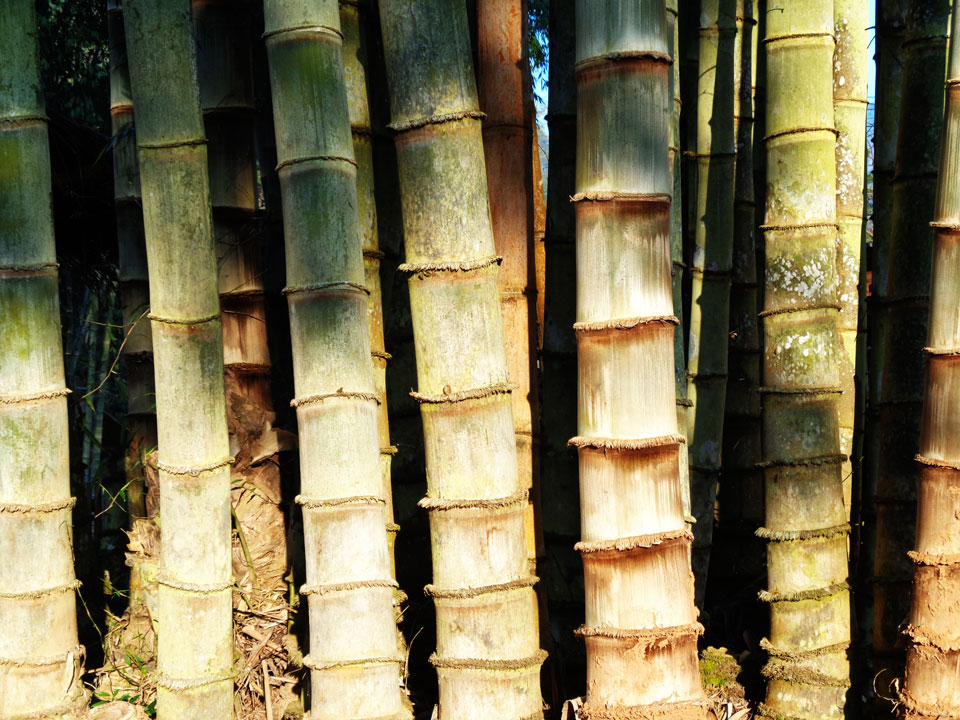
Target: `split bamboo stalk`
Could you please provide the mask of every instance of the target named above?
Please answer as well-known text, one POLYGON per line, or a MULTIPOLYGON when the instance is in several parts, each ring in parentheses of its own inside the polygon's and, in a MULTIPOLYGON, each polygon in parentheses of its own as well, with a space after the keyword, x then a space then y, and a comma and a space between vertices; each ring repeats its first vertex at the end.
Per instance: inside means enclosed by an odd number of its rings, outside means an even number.
POLYGON ((918 471, 913 458, 920 450, 920 425, 923 395, 924 359, 922 351, 926 342, 932 248, 927 225, 934 216, 943 111, 943 90, 950 9, 950 0, 912 0, 908 9, 903 47, 903 69, 895 172, 892 182, 892 210, 889 240, 886 250, 885 288, 880 325, 883 360, 876 416, 872 426, 878 446, 876 483, 877 527, 874 597, 874 647, 877 665, 872 672, 887 682, 877 686, 882 696, 893 697, 890 682, 902 676, 904 659, 902 643, 898 642, 899 628, 909 610, 909 584, 912 568, 906 553, 914 546, 918 471))
MULTIPOLYGON (((946 99, 935 209, 933 219, 932 278, 930 282, 929 328, 925 346, 926 371, 919 452, 916 458, 920 464, 916 544, 909 556, 915 565, 913 577, 913 597, 905 633, 908 643, 905 680, 900 696, 905 720, 960 716, 960 615, 957 600, 960 595, 960 392, 960 52, 954 42, 950 46, 946 83, 946 99)), ((960 37, 960 15, 953 13, 951 37, 960 37)))
POLYGON ((304 3, 300 0, 268 0, 265 4, 265 24, 286 235, 287 294, 289 307, 300 445, 301 493, 297 499, 303 510, 307 583, 299 592, 308 599, 310 618, 310 652, 303 664, 311 670, 312 718, 319 720, 401 717, 406 715, 402 699, 393 600, 396 583, 391 574, 386 528, 386 506, 380 462, 376 387, 371 359, 368 307, 369 290, 365 287, 361 237, 358 230, 357 165, 353 153, 337 0, 304 3))
POLYGON ((735 85, 734 72, 737 25, 737 0, 700 0, 699 51, 696 153, 697 169, 696 223, 691 270, 691 310, 687 356, 688 397, 692 404, 687 429, 692 513, 695 519, 692 562, 697 586, 696 597, 698 606, 702 606, 712 541, 714 512, 721 455, 728 364, 730 283, 733 249, 736 140, 734 124, 735 85))
POLYGON ((850 607, 847 580, 847 523, 843 500, 838 420, 840 392, 838 324, 835 130, 833 123, 833 5, 815 0, 795 0, 766 15, 766 162, 764 310, 761 314, 764 346, 762 402, 765 525, 757 534, 767 539, 768 588, 760 597, 771 605, 769 640, 763 641, 770 658, 763 671, 768 679, 766 702, 759 707, 761 717, 841 719, 849 680, 850 607))
POLYGON ((509 379, 497 285, 497 259, 491 224, 482 141, 465 6, 445 0, 383 0, 380 7, 393 127, 395 131, 406 246, 406 263, 399 268, 408 275, 417 364, 418 399, 423 420, 428 494, 419 504, 429 511, 433 554, 433 584, 426 587, 436 606, 437 648, 431 660, 438 673, 440 715, 466 720, 494 717, 510 720, 542 717, 539 672, 545 653, 540 651, 532 586, 535 582, 526 561, 523 519, 529 492, 519 484, 509 379))
POLYGON ((0 412, 0 598, 0 718, 67 718, 87 702, 82 682, 84 650, 78 643, 75 591, 78 586, 73 563, 70 482, 67 399, 62 350, 56 256, 51 198, 51 177, 47 122, 40 76, 35 9, 32 0, 10 0, 0 11, 0 88, 0 230, 0 412))
POLYGON ((657 717, 706 718, 708 711, 700 683, 696 644, 703 627, 696 622, 689 554, 692 535, 686 527, 682 505, 678 457, 684 441, 677 431, 673 349, 674 327, 670 249, 670 175, 668 151, 673 99, 669 93, 670 60, 665 2, 577 1, 577 64, 578 110, 576 222, 577 260, 578 435, 570 441, 579 451, 581 491, 582 541, 577 545, 584 562, 586 622, 578 632, 585 639, 587 655, 587 696, 580 718, 657 717))
POLYGON ((216 720, 233 717, 232 591, 230 489, 230 455, 225 408, 222 337, 207 169, 207 151, 200 108, 194 35, 188 0, 128 0, 123 8, 135 108, 150 289, 152 332, 155 362, 160 504, 163 510, 158 596, 158 638, 158 717, 216 720))
POLYGON ((844 390, 839 411, 841 453, 848 456, 842 467, 845 506, 849 520, 855 502, 859 513, 859 500, 853 497, 855 473, 859 479, 859 458, 852 459, 857 397, 863 393, 862 377, 857 378, 858 350, 862 336, 859 328, 861 249, 864 236, 864 193, 866 158, 866 131, 869 24, 867 0, 834 0, 834 32, 836 44, 834 52, 833 73, 834 117, 838 134, 836 148, 838 242, 837 247, 839 322, 840 341, 845 352, 840 356, 841 380, 844 390))

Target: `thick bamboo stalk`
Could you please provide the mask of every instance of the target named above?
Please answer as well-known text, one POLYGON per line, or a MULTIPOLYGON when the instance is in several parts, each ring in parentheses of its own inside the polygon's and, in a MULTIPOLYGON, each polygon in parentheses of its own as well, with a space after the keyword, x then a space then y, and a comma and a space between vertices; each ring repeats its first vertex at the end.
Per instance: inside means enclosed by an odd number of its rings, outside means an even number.
POLYGON ((692 537, 684 521, 678 461, 684 438, 678 434, 673 352, 674 324, 671 276, 669 133, 673 102, 669 92, 670 60, 664 0, 633 2, 579 0, 577 35, 578 136, 576 196, 577 258, 578 435, 570 441, 579 451, 581 492, 582 540, 577 546, 584 561, 586 620, 580 631, 587 648, 587 695, 581 718, 606 718, 645 713, 681 718, 706 717, 708 711, 698 674, 696 642, 703 628, 696 621, 689 553, 692 537))
MULTIPOLYGON (((915 565, 913 576, 913 597, 905 632, 908 643, 905 680, 900 697, 906 720, 960 716, 960 629, 957 600, 960 595, 960 404, 960 217, 960 52, 954 42, 950 46, 946 83, 946 99, 935 206, 933 221, 932 278, 930 282, 929 328, 926 340, 926 373, 918 460, 920 464, 916 544, 909 556, 915 565)), ((960 37, 960 15, 954 12, 951 24, 952 38, 960 37)))
POLYGON ((307 584, 299 591, 308 598, 310 617, 310 653, 303 662, 311 671, 313 720, 404 716, 393 605, 394 589, 386 532, 386 505, 380 461, 376 388, 371 360, 368 312, 369 289, 365 288, 361 238, 358 229, 357 164, 354 159, 342 51, 342 38, 337 0, 305 3, 297 0, 271 0, 265 3, 265 21, 286 235, 287 296, 289 305, 301 460, 301 493, 297 499, 303 510, 307 584))
POLYGON ((847 579, 847 523, 843 500, 837 407, 840 396, 836 247, 835 132, 833 124, 833 6, 816 0, 797 0, 766 14, 766 135, 765 262, 763 326, 764 351, 762 401, 765 526, 757 532, 767 539, 768 590, 760 595, 771 607, 769 640, 764 643, 771 657, 763 672, 768 678, 766 701, 759 710, 763 716, 819 719, 842 718, 849 675, 850 612, 847 579))
POLYGON ((393 567, 396 537, 399 527, 394 521, 391 476, 392 459, 397 450, 391 443, 390 436, 386 384, 387 363, 391 356, 385 351, 384 332, 384 316, 380 272, 382 254, 379 245, 374 177, 373 142, 367 84, 367 5, 353 0, 339 0, 339 14, 344 41, 343 58, 354 155, 357 165, 358 228, 362 244, 364 263, 364 284, 370 291, 368 302, 369 333, 375 386, 380 402, 378 406, 378 433, 380 444, 380 461, 386 507, 385 515, 391 561, 393 567))
POLYGON ((691 271, 691 310, 687 355, 688 397, 692 404, 687 427, 692 513, 695 518, 692 562, 697 585, 696 597, 698 606, 702 605, 712 542, 714 510, 720 466, 728 366, 730 282, 733 248, 736 140, 734 124, 735 85, 734 72, 737 25, 737 0, 702 0, 700 15, 696 153, 697 169, 696 224, 691 271))
POLYGON ((906 554, 914 543, 918 469, 913 460, 920 448, 920 425, 924 370, 923 348, 926 341, 932 246, 927 226, 934 213, 943 103, 943 87, 950 0, 912 0, 908 12, 903 47, 903 71, 895 172, 892 182, 892 203, 881 321, 883 364, 873 429, 877 449, 877 538, 874 565, 874 647, 878 688, 882 697, 893 697, 889 684, 903 673, 904 651, 898 639, 900 626, 908 611, 909 593, 908 588, 912 567, 906 554))
POLYGON ((836 148, 838 242, 837 247, 839 322, 840 340, 845 351, 839 358, 844 393, 840 401, 840 452, 849 458, 843 465, 844 501, 850 519, 853 500, 854 472, 859 476, 859 458, 855 472, 852 459, 854 428, 856 422, 856 399, 864 391, 855 375, 859 337, 859 284, 864 224, 863 220, 866 149, 866 134, 868 55, 868 2, 864 0, 834 0, 834 33, 836 42, 833 66, 834 117, 838 134, 836 148))
POLYGON ((569 200, 575 191, 576 124, 575 43, 575 5, 573 0, 550 0, 550 27, 548 120, 550 141, 545 250, 545 308, 542 362, 543 381, 541 428, 543 442, 541 454, 543 519, 548 562, 545 580, 551 611, 551 621, 557 641, 555 647, 560 682, 569 697, 584 693, 585 663, 583 645, 573 634, 583 618, 582 563, 573 548, 579 536, 580 521, 577 458, 575 449, 568 447, 567 440, 576 434, 576 394, 571 390, 577 383, 576 342, 573 327, 575 320, 575 294, 569 291, 575 284, 575 212, 569 200))
POLYGON ((519 484, 508 369, 497 285, 497 264, 489 207, 479 113, 469 45, 468 21, 464 5, 443 0, 383 0, 380 9, 398 163, 407 260, 400 270, 408 274, 417 366, 418 400, 423 421, 428 494, 420 504, 429 511, 433 554, 433 584, 425 588, 437 607, 437 649, 431 660, 438 672, 440 716, 469 720, 491 717, 513 720, 542 717, 538 674, 545 655, 539 648, 532 586, 535 582, 526 561, 523 518, 529 495, 519 484))
POLYGON ((233 714, 232 581, 230 511, 230 455, 225 408, 222 337, 207 167, 207 152, 201 116, 194 35, 189 1, 183 0, 128 0, 124 7, 125 27, 137 121, 141 180, 149 273, 152 331, 155 360, 160 505, 164 508, 158 586, 158 624, 161 629, 158 640, 158 712, 160 718, 231 718, 233 714))
POLYGON ((0 48, 0 205, 0 385, 0 561, 0 718, 67 717, 87 702, 82 682, 84 650, 78 643, 73 559, 69 460, 67 400, 62 351, 47 122, 39 70, 35 9, 31 0, 5 2, 0 17, 0 32, 5 40, 0 48))

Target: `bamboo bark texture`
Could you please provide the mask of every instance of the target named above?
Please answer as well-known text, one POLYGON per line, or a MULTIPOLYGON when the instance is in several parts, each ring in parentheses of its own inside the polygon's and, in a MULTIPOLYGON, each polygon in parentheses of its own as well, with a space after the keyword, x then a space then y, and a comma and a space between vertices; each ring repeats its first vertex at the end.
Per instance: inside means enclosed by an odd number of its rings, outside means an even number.
POLYGON ((301 491, 297 499, 303 510, 307 584, 299 591, 309 601, 310 651, 303 664, 311 670, 312 702, 311 717, 315 720, 347 720, 404 716, 393 608, 394 588, 386 532, 386 503, 380 466, 377 395, 371 359, 368 314, 369 289, 365 287, 361 237, 358 230, 357 164, 354 159, 342 51, 343 44, 337 1, 268 0, 265 4, 265 24, 286 235, 287 296, 289 307, 300 445, 301 491))
POLYGON ((908 586, 913 569, 907 555, 914 542, 919 469, 913 458, 921 450, 920 425, 924 383, 924 347, 926 343, 932 249, 927 223, 934 217, 937 187, 936 183, 943 113, 943 86, 951 3, 947 0, 912 0, 907 14, 903 50, 903 71, 895 172, 892 182, 892 211, 880 329, 884 361, 873 428, 878 446, 876 483, 877 531, 874 596, 874 646, 878 664, 873 674, 886 673, 886 685, 877 685, 883 695, 890 697, 890 681, 903 673, 903 643, 898 641, 899 627, 910 608, 908 586))
POLYGON ((380 9, 398 163, 407 260, 399 269, 408 274, 417 366, 417 393, 423 421, 428 495, 419 504, 429 511, 433 559, 433 583, 426 588, 436 607, 437 649, 431 660, 438 672, 440 716, 469 720, 492 717, 514 720, 542 717, 538 674, 545 655, 539 648, 533 589, 525 549, 524 520, 529 494, 519 483, 508 369, 497 284, 498 265, 490 216, 480 121, 464 4, 439 0, 383 0, 380 9))
POLYGON ((73 567, 71 511, 75 501, 70 495, 67 403, 62 350, 47 122, 39 70, 35 5, 29 0, 5 2, 0 21, 4 41, 0 49, 0 217, 0 417, 0 605, 0 718, 67 717, 87 702, 82 683, 84 649, 78 645, 75 592, 78 586, 73 567))
POLYGON ((847 524, 842 491, 838 419, 840 389, 838 327, 835 132, 833 124, 833 5, 814 0, 795 0, 766 15, 766 133, 765 264, 763 325, 763 462, 765 482, 765 525, 757 534, 767 539, 768 588, 760 597, 771 605, 769 640, 763 641, 771 659, 763 670, 768 679, 766 702, 759 707, 761 716, 825 720, 842 717, 849 674, 850 611, 847 578, 847 524))
MULTIPOLYGON (((960 716, 960 626, 956 599, 960 596, 960 414, 957 410, 960 392, 960 51, 951 43, 947 73, 945 108, 933 229, 931 296, 926 354, 926 376, 918 460, 920 464, 916 546, 910 557, 914 563, 913 596, 905 634, 908 640, 905 681, 900 699, 904 707, 904 719, 960 716)), ((953 13, 951 37, 960 37, 960 15, 953 13)))
POLYGON ((712 540, 714 511, 720 465, 728 365, 730 281, 733 248, 736 139, 734 125, 734 72, 737 25, 737 0, 702 0, 700 10, 696 153, 697 157, 697 187, 694 241, 691 271, 691 308, 687 357, 688 397, 692 403, 687 429, 692 511, 696 521, 694 528, 693 565, 697 586, 697 604, 702 605, 712 540))
POLYGON ((578 114, 576 211, 577 261, 578 435, 569 441, 579 449, 582 540, 577 545, 584 562, 586 622, 579 632, 587 646, 587 697, 580 718, 661 717, 706 718, 708 710, 699 680, 696 643, 702 628, 696 621, 689 553, 692 536, 685 526, 677 459, 684 441, 677 431, 673 346, 674 342, 670 242, 670 177, 668 154, 672 99, 669 92, 670 60, 664 0, 579 2, 577 6, 577 62, 578 114))
POLYGON ((152 334, 155 358, 160 504, 164 510, 158 583, 158 712, 160 718, 232 718, 233 712, 232 584, 230 510, 230 456, 224 397, 222 336, 207 168, 207 151, 202 122, 190 3, 185 0, 129 0, 124 7, 126 36, 135 106, 150 288, 152 334))

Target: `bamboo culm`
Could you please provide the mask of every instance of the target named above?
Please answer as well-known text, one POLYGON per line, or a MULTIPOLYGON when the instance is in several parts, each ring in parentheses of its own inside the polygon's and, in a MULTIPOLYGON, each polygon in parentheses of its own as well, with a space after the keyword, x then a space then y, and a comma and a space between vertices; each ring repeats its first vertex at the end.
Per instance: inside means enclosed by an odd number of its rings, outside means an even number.
POLYGON ((586 605, 585 623, 580 629, 587 651, 587 696, 579 717, 598 719, 656 713, 658 717, 706 718, 708 710, 699 680, 696 643, 702 628, 696 621, 689 554, 692 536, 685 526, 677 459, 685 440, 678 434, 674 369, 674 326, 670 244, 670 173, 668 151, 673 100, 669 92, 670 60, 665 3, 659 0, 632 3, 579 0, 577 7, 577 66, 578 108, 576 223, 577 263, 578 435, 569 442, 579 450, 582 540, 576 545, 583 558, 586 605))
POLYGON ((300 450, 301 486, 297 500, 303 511, 307 584, 300 591, 310 606, 310 651, 303 664, 311 670, 312 700, 311 717, 317 720, 404 716, 393 602, 396 587, 389 558, 377 407, 381 401, 374 382, 361 238, 358 229, 357 164, 354 159, 343 60, 339 13, 337 1, 268 0, 265 4, 265 24, 286 235, 287 296, 289 305, 300 450))
POLYGON ((542 717, 539 672, 545 654, 540 650, 532 585, 525 549, 524 519, 529 493, 520 487, 507 361, 497 283, 497 259, 490 216, 480 120, 465 6, 443 0, 384 0, 380 10, 398 164, 407 260, 399 269, 408 274, 417 368, 417 398, 423 421, 428 495, 420 503, 429 512, 433 558, 433 583, 426 588, 436 607, 437 649, 431 660, 438 673, 440 714, 465 720, 495 717, 511 720, 542 717))
POLYGON ((16 0, 4 4, 0 25, 5 40, 0 48, 0 217, 0 382, 0 565, 0 718, 70 717, 87 702, 82 683, 84 649, 78 643, 75 591, 78 586, 73 564, 70 482, 67 397, 62 351, 56 255, 51 198, 51 178, 48 133, 39 68, 35 9, 32 0, 16 0))

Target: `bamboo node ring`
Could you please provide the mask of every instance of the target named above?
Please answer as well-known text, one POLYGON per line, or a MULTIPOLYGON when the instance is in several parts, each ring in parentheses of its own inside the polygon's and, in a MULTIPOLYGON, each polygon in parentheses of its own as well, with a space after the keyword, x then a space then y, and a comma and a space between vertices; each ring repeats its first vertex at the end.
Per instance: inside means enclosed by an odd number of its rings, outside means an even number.
POLYGON ((74 579, 69 582, 47 588, 43 588, 35 590, 16 593, 0 593, 0 599, 13 600, 24 600, 39 599, 47 596, 61 594, 77 590, 81 585, 79 580, 74 579))
POLYGON ((72 392, 69 388, 61 388, 60 389, 20 395, 0 395, 0 404, 19 404, 64 397, 72 392))
POLYGON ((28 276, 40 274, 47 270, 57 270, 60 264, 56 262, 44 262, 35 264, 21 265, 0 265, 0 273, 14 275, 19 275, 28 276))
POLYGON ((404 658, 397 656, 374 657, 368 658, 331 661, 321 661, 317 660, 310 655, 303 657, 303 665, 311 670, 322 671, 346 667, 381 664, 403 664, 404 658))
POLYGON ((608 320, 589 322, 575 322, 573 328, 576 333, 594 333, 612 330, 631 330, 639 327, 658 324, 671 325, 675 326, 679 324, 678 317, 671 315, 660 315, 656 316, 641 316, 626 318, 617 318, 608 320))
POLYGON ((827 455, 814 456, 803 458, 796 458, 764 461, 754 465, 758 469, 763 469, 775 467, 793 467, 814 466, 830 464, 838 464, 847 460, 849 456, 842 454, 825 454, 827 455))
POLYGON ((25 124, 29 122, 36 122, 49 123, 51 119, 47 116, 42 114, 23 114, 25 115, 5 116, 0 118, 0 125, 14 125, 25 124))
POLYGON ((548 654, 544 649, 538 649, 534 654, 528 657, 515 659, 451 658, 440 657, 435 653, 430 656, 429 661, 434 667, 442 669, 463 669, 489 671, 523 670, 539 668, 546 659, 548 654))
POLYGON ((631 639, 647 645, 663 643, 691 637, 695 638, 704 634, 704 627, 699 621, 688 624, 664 627, 630 629, 607 626, 591 626, 583 625, 576 629, 574 634, 579 637, 599 637, 613 639, 631 639))
POLYGON ((154 468, 169 475, 198 477, 202 474, 218 470, 233 465, 235 461, 235 457, 231 456, 205 465, 189 466, 180 466, 168 465, 158 460, 151 464, 154 468))
POLYGON ((448 599, 464 599, 475 598, 483 595, 492 594, 532 587, 539 582, 539 577, 531 575, 504 583, 482 586, 450 589, 440 588, 430 583, 424 587, 424 594, 433 598, 448 599))
POLYGON ((147 315, 148 319, 155 322, 172 325, 197 325, 219 320, 221 316, 219 311, 208 316, 196 318, 172 318, 158 315, 151 313, 147 315))
POLYGON ((471 272, 495 265, 499 266, 502 262, 502 256, 490 256, 473 260, 438 262, 403 263, 397 267, 398 272, 419 277, 427 277, 434 274, 444 272, 471 272))
POLYGON ((570 439, 567 444, 581 449, 586 448, 608 451, 624 451, 657 450, 663 448, 669 448, 687 443, 686 438, 678 433, 669 435, 634 439, 596 437, 576 436, 570 439))
POLYGON ((348 164, 358 168, 357 162, 352 158, 344 156, 318 155, 314 155, 288 159, 281 161, 274 168, 278 172, 286 168, 300 164, 313 161, 331 162, 333 163, 340 162, 348 164))
POLYGON ((56 655, 46 656, 39 656, 33 657, 29 656, 18 658, 8 658, 0 657, 0 666, 17 667, 42 667, 61 664, 68 664, 72 662, 77 658, 85 658, 85 646, 78 645, 65 652, 56 655))
POLYGON ((35 504, 0 503, 0 513, 44 514, 71 509, 75 506, 76 498, 71 497, 64 500, 35 504))
POLYGON ((359 292, 369 296, 371 292, 368 288, 363 285, 356 283, 343 281, 328 282, 298 285, 288 285, 282 289, 281 294, 288 295, 309 292, 319 292, 328 290, 349 291, 359 292))
POLYGON ((502 509, 526 504, 529 497, 529 490, 523 489, 511 495, 498 498, 481 498, 473 499, 424 497, 418 502, 418 506, 427 510, 437 511, 491 509, 502 509))
POLYGON ((228 681, 232 682, 235 678, 234 674, 229 673, 221 675, 196 678, 175 678, 160 674, 156 678, 157 685, 171 691, 185 690, 197 688, 228 681))
POLYGON ((175 140, 150 143, 138 143, 138 149, 145 150, 175 149, 183 147, 190 147, 208 145, 208 140, 204 137, 196 138, 182 140, 175 140))
POLYGON ((169 577, 161 576, 157 578, 157 584, 174 589, 201 594, 213 594, 230 590, 234 585, 230 582, 215 583, 207 584, 182 582, 169 577))
POLYGON ((617 552, 627 552, 640 549, 648 549, 658 546, 662 546, 692 542, 694 538, 692 532, 686 528, 600 541, 581 541, 575 544, 574 549, 584 555, 617 552))
POLYGON ((774 542, 782 542, 818 539, 828 539, 849 534, 851 530, 849 522, 825 528, 799 530, 778 530, 765 527, 758 528, 755 532, 755 536, 774 542))
POLYGON ((266 31, 261 35, 262 39, 267 40, 283 34, 302 33, 313 33, 331 36, 343 40, 343 33, 338 29, 330 26, 309 24, 303 24, 292 26, 279 28, 266 31))
POLYGON ((380 588, 395 589, 399 587, 397 581, 393 580, 372 579, 370 580, 360 580, 348 582, 319 585, 303 584, 298 592, 302 595, 312 595, 319 596, 362 589, 375 588, 380 588))
POLYGON ((373 402, 379 406, 381 403, 381 399, 377 394, 364 392, 344 391, 342 389, 335 392, 312 395, 294 399, 290 401, 290 406, 295 408, 307 405, 321 403, 325 400, 334 398, 351 399, 373 402))
POLYGON ((420 404, 438 404, 455 403, 486 398, 497 395, 510 394, 515 386, 510 383, 496 383, 485 387, 476 388, 453 392, 449 385, 445 385, 443 394, 428 394, 412 391, 408 394, 420 404))
POLYGON ((476 110, 466 110, 456 112, 440 114, 418 118, 407 121, 390 123, 386 127, 398 134, 430 125, 454 122, 466 119, 482 119, 486 117, 486 113, 476 110))
POLYGON ((615 191, 598 190, 578 193, 570 197, 570 202, 576 203, 585 202, 603 202, 620 201, 650 203, 663 205, 669 207, 673 199, 669 194, 655 193, 635 193, 615 191))
POLYGON ((758 593, 758 598, 763 602, 771 603, 784 602, 797 602, 809 600, 817 600, 827 598, 849 590, 849 586, 847 582, 841 582, 822 587, 790 592, 773 592, 764 590, 758 593))
POLYGON ((357 505, 370 506, 385 505, 386 501, 382 497, 374 496, 352 496, 336 498, 320 499, 309 498, 302 495, 298 495, 294 499, 295 503, 306 509, 322 509, 339 507, 347 505, 357 505))
POLYGON ((917 454, 914 459, 918 462, 927 466, 950 469, 956 470, 960 470, 960 461, 953 461, 949 460, 932 458, 919 454, 917 454))

